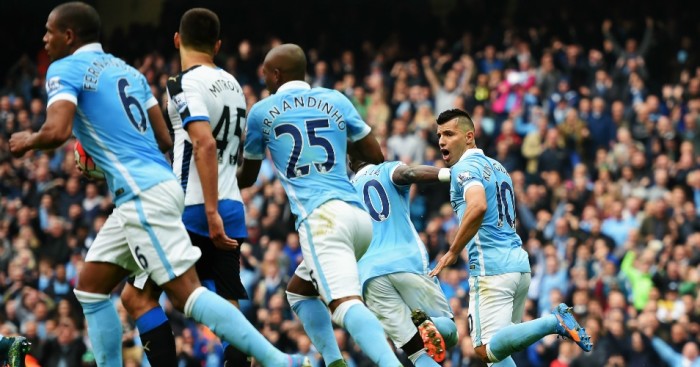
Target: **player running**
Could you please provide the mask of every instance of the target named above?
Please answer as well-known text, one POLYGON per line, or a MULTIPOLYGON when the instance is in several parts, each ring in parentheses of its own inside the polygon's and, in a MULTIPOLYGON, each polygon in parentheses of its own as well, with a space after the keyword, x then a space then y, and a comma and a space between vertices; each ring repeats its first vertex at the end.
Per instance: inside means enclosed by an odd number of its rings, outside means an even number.
MULTIPOLYGON (((179 31, 174 36, 175 46, 179 51, 183 72, 168 79, 168 112, 174 134, 175 143, 173 169, 185 194, 185 207, 182 219, 192 243, 203 252, 196 264, 197 275, 212 290, 238 307, 238 300, 248 298, 240 279, 240 245, 247 236, 244 208, 236 177, 236 171, 242 132, 245 128, 246 103, 241 87, 234 77, 214 64, 214 57, 218 52, 221 42, 219 38, 220 24, 218 16, 208 9, 197 8, 186 11, 180 21, 179 31)), ((122 302, 136 322, 149 361, 153 367, 176 365, 176 349, 172 330, 164 312, 157 301, 162 291, 144 275, 127 285, 122 293, 122 302)), ((246 356, 228 344, 224 346, 224 365, 240 366, 246 363, 246 356)))
POLYGON ((221 338, 228 341, 239 349, 253 355, 265 366, 299 366, 309 361, 299 356, 290 356, 274 348, 245 318, 232 304, 200 285, 194 266, 201 253, 190 241, 181 219, 184 203, 183 192, 168 163, 158 149, 154 134, 168 134, 161 112, 144 76, 121 60, 103 51, 99 42, 100 18, 93 7, 81 2, 70 2, 55 7, 48 17, 44 41, 52 62, 47 73, 47 119, 40 131, 13 134, 10 143, 12 153, 19 156, 32 149, 52 149, 58 147, 75 134, 94 161, 103 170, 116 207, 98 234, 88 252, 74 292, 83 309, 88 325, 88 332, 98 366, 122 366, 122 329, 120 319, 108 294, 129 274, 144 272, 165 291, 175 307, 196 321, 208 326, 221 338))
POLYGON ((454 264, 463 249, 468 246, 470 280, 469 326, 476 353, 484 362, 494 366, 516 366, 510 354, 524 349, 546 335, 557 334, 572 339, 586 352, 592 349, 590 338, 584 329, 579 326, 569 307, 562 303, 554 309, 551 315, 520 324, 531 279, 528 255, 522 248, 522 242, 515 230, 515 199, 510 176, 500 163, 484 155, 483 151, 476 147, 473 122, 467 113, 457 109, 443 111, 437 118, 439 147, 445 162, 451 169, 451 204, 460 221, 458 231, 448 251, 439 261, 431 275, 437 275, 446 266, 454 264))
POLYGON ((274 48, 266 55, 263 65, 263 74, 267 88, 273 95, 256 103, 250 110, 244 148, 244 162, 238 179, 242 188, 252 185, 256 180, 266 147, 270 154, 295 215, 304 261, 300 264, 290 282, 287 290, 289 303, 300 319, 309 337, 324 357, 325 364, 333 367, 345 364, 336 344, 328 311, 318 298, 319 294, 330 309, 335 323, 347 329, 355 341, 376 365, 395 367, 401 365, 386 340, 380 323, 362 302, 360 286, 356 262, 366 250, 372 238, 371 219, 362 206, 346 173, 346 148, 348 138, 365 161, 381 164, 383 158, 379 145, 366 124, 346 97, 337 91, 323 88, 312 88, 304 81, 307 63, 303 50, 298 45, 284 44, 274 48))
POLYGON ((388 335, 397 347, 402 349, 416 367, 439 366, 436 362, 441 362, 445 359, 446 349, 456 345, 458 340, 457 330, 449 304, 436 279, 428 276, 428 253, 409 217, 409 187, 414 183, 449 182, 450 170, 427 166, 407 166, 399 162, 387 162, 377 165, 372 165, 350 157, 350 169, 356 174, 352 181, 358 194, 363 201, 373 221, 373 237, 369 248, 358 263, 361 283, 366 304, 378 317, 388 335))

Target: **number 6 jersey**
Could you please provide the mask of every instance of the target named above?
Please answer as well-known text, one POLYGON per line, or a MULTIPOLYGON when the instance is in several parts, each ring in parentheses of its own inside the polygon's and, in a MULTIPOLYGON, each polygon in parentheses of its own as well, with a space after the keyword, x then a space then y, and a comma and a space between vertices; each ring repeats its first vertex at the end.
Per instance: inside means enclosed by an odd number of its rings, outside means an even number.
POLYGON ((312 88, 304 81, 290 81, 281 86, 276 93, 256 103, 250 110, 244 152, 244 158, 254 160, 262 160, 267 146, 282 184, 288 196, 293 214, 297 216, 296 227, 316 208, 328 201, 335 199, 347 202, 362 208, 354 189, 348 178, 346 164, 347 140, 356 141, 370 134, 370 128, 361 118, 348 98, 336 91, 324 88, 312 88))
POLYGON ((203 236, 208 236, 208 225, 204 208, 204 199, 200 180, 194 158, 193 146, 187 131, 187 124, 194 121, 209 121, 216 142, 218 165, 218 186, 219 212, 223 219, 227 236, 234 238, 247 237, 242 200, 236 176, 242 132, 245 128, 246 118, 246 104, 242 89, 236 79, 223 69, 197 65, 169 78, 167 83, 168 97, 168 113, 174 134, 173 170, 179 181, 185 194, 185 210, 183 216, 183 221, 188 230, 203 236))
POLYGON ((76 111, 73 123, 73 133, 96 163, 105 173, 105 178, 116 205, 120 205, 160 182, 175 179, 167 162, 159 150, 148 117, 148 110, 158 104, 144 76, 123 61, 104 51, 99 43, 91 43, 80 48, 71 55, 53 62, 47 71, 46 86, 48 97, 47 108, 58 101, 67 101, 76 105, 76 111))
POLYGON ((495 275, 514 272, 531 272, 527 252, 522 247, 522 241, 515 230, 516 208, 512 180, 503 166, 498 162, 484 155, 482 149, 468 149, 456 164, 451 168, 451 204, 461 224, 465 211, 469 204, 465 200, 465 194, 468 189, 474 186, 482 186, 485 191, 487 206, 482 223, 477 233, 467 245, 470 276, 495 275))

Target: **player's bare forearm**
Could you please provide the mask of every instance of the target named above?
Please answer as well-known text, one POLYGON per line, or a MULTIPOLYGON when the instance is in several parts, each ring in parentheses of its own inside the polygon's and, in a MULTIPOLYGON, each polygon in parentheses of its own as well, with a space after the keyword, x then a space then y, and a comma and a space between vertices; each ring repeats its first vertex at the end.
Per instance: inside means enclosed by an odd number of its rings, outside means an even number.
POLYGON ((47 117, 46 121, 39 131, 31 134, 28 138, 26 149, 54 149, 60 146, 69 139, 72 133, 72 124, 76 109, 76 105, 68 101, 61 100, 51 104, 47 110, 47 117))
POLYGON ((262 160, 253 160, 243 158, 240 166, 237 171, 237 179, 239 186, 239 188, 243 189, 252 186, 256 182, 259 172, 261 165, 262 160))
POLYGON ((151 125, 153 129, 156 140, 160 151, 164 153, 168 151, 172 148, 173 144, 172 139, 169 132, 162 113, 160 107, 156 105, 148 109, 148 114, 151 125))
POLYGON ((487 203, 485 195, 485 189, 481 186, 474 186, 467 189, 465 194, 466 208, 455 238, 451 246, 449 251, 458 255, 477 233, 482 223, 487 207, 487 203))
POLYGON ((211 127, 208 121, 192 121, 186 127, 192 143, 195 164, 201 183, 204 201, 205 210, 208 216, 218 213, 218 161, 216 149, 216 142, 212 134, 211 127))
POLYGON ((442 169, 436 167, 424 165, 406 166, 400 165, 393 171, 392 178, 393 182, 399 185, 406 185, 416 183, 433 183, 441 181, 445 182, 449 181, 450 176, 449 173, 449 169, 444 168, 442 169))
POLYGON ((205 210, 208 216, 218 212, 218 165, 215 139, 193 140, 193 150, 197 169, 201 182, 204 200, 205 210))
POLYGON ((450 247, 449 251, 457 255, 461 253, 461 252, 476 234, 480 227, 483 220, 486 209, 485 204, 483 207, 470 204, 466 204, 468 205, 454 240, 450 247))

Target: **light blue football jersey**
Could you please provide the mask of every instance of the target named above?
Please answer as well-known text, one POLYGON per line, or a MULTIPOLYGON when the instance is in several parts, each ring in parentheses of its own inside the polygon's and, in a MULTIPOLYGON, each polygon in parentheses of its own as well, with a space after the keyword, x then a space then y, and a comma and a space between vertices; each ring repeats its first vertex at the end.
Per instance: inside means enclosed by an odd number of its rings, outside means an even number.
POLYGON ((265 148, 268 148, 279 178, 288 196, 292 212, 297 216, 296 227, 315 209, 326 202, 335 199, 363 207, 347 175, 346 162, 347 140, 356 141, 368 135, 371 129, 361 118, 347 97, 337 91, 324 88, 311 88, 307 83, 300 81, 293 81, 285 84, 274 94, 256 103, 249 111, 244 151, 244 159, 259 160, 264 158, 265 148))
POLYGON ((114 201, 117 206, 131 199, 143 191, 163 181, 175 179, 170 166, 158 148, 148 116, 147 110, 158 103, 152 94, 145 77, 122 60, 104 52, 100 44, 94 43, 82 47, 73 54, 53 62, 48 69, 46 80, 48 106, 59 100, 69 100, 77 105, 72 131, 99 168, 103 170, 114 201))
POLYGON ((364 203, 373 220, 373 235, 371 243, 367 251, 358 262, 359 273, 362 286, 369 280, 375 277, 395 273, 404 272, 420 274, 427 274, 429 260, 425 245, 421 240, 410 219, 409 212, 409 193, 410 185, 397 185, 393 183, 392 176, 396 168, 403 164, 399 162, 386 162, 379 165, 371 165, 364 167, 355 176, 352 181, 357 193, 364 203))
POLYGON ((500 163, 484 155, 483 151, 479 149, 469 149, 451 169, 451 204, 461 223, 467 206, 464 197, 466 190, 475 185, 484 186, 487 203, 487 208, 482 224, 477 233, 467 246, 469 258, 469 271, 471 276, 495 275, 514 272, 531 272, 527 253, 522 247, 522 241, 516 232, 515 227, 516 214, 515 199, 512 181, 508 173, 500 163))

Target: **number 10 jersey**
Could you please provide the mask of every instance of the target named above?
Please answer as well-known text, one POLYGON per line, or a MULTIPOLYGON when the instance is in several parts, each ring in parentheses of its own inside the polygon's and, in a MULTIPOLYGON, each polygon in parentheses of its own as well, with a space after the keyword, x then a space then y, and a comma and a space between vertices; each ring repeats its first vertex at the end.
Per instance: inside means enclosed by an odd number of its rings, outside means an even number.
POLYGON ((484 155, 483 151, 479 149, 468 149, 451 170, 451 188, 450 192, 452 208, 461 222, 469 203, 465 201, 465 194, 470 187, 477 186, 482 186, 485 191, 487 206, 482 223, 477 233, 467 245, 467 249, 469 257, 469 270, 470 276, 496 275, 514 272, 531 272, 527 253, 522 247, 522 241, 515 230, 516 208, 512 181, 508 173, 500 163, 484 155))

